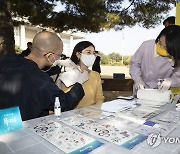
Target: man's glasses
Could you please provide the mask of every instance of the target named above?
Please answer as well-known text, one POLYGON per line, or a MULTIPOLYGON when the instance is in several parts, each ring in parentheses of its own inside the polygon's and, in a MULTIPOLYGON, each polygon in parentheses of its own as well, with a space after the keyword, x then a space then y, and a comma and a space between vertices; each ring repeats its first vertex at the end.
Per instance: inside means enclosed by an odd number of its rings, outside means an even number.
POLYGON ((48 54, 52 54, 58 56, 58 57, 62 56, 55 53, 50 52, 43 55, 46 56, 48 54))

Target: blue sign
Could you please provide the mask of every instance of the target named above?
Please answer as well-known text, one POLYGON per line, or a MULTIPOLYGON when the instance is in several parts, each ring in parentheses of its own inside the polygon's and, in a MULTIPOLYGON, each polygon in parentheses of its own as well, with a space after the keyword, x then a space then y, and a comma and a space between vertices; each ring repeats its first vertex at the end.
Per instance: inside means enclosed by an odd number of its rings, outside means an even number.
POLYGON ((1 109, 0 112, 0 134, 8 133, 8 132, 20 129, 23 127, 22 121, 19 109, 19 107, 13 107, 11 108, 1 109))

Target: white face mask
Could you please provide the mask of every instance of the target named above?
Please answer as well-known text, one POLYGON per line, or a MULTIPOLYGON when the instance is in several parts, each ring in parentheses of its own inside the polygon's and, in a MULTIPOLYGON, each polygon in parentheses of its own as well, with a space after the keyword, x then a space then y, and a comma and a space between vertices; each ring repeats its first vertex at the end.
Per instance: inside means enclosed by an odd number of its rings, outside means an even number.
POLYGON ((81 56, 81 61, 88 67, 89 67, 93 65, 96 58, 96 56, 92 54, 89 55, 85 54, 82 53, 81 56))
POLYGON ((52 65, 50 67, 56 66, 56 62, 57 64, 56 60, 57 61, 54 56, 53 54, 52 54, 54 61, 53 63, 49 58, 47 58, 48 60, 52 65))
POLYGON ((57 66, 58 62, 59 62, 60 58, 56 60, 55 59, 54 54, 53 57, 55 61, 53 63, 48 57, 48 60, 52 65, 49 67, 50 68, 42 72, 47 72, 53 67, 57 66))
POLYGON ((55 60, 53 64, 52 62, 52 67, 57 66, 58 61, 59 63, 59 58, 58 60, 55 60))

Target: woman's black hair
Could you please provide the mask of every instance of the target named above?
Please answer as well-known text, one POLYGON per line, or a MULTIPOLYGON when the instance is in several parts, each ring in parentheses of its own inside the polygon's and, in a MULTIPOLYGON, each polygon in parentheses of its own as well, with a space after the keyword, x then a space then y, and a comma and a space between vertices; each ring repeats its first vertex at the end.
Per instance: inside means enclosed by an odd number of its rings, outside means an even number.
POLYGON ((91 42, 87 41, 82 41, 77 44, 76 45, 73 50, 72 57, 71 55, 71 60, 76 64, 78 64, 80 60, 78 58, 76 55, 77 52, 82 53, 82 49, 83 50, 88 47, 91 46, 93 46, 95 50, 95 47, 91 42))
POLYGON ((167 27, 162 30, 156 39, 155 41, 157 44, 161 36, 165 36, 166 44, 167 51, 169 54, 169 55, 173 56, 173 57, 175 61, 175 67, 178 66, 180 66, 180 26, 176 25, 171 25, 167 27))
POLYGON ((163 21, 163 22, 164 27, 166 22, 169 24, 174 25, 175 23, 175 16, 171 16, 167 18, 163 21))

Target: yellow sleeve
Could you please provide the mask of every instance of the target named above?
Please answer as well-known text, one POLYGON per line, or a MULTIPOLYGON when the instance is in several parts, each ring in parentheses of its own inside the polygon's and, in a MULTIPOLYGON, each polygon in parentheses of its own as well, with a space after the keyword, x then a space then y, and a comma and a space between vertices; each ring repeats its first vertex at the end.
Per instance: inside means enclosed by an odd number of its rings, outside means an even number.
POLYGON ((104 99, 102 87, 101 79, 99 73, 97 76, 97 89, 96 93, 95 102, 96 104, 100 104, 103 103, 104 99))
POLYGON ((67 88, 63 82, 61 82, 61 88, 60 89, 66 93, 70 91, 72 87, 73 86, 68 87, 67 88))

